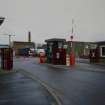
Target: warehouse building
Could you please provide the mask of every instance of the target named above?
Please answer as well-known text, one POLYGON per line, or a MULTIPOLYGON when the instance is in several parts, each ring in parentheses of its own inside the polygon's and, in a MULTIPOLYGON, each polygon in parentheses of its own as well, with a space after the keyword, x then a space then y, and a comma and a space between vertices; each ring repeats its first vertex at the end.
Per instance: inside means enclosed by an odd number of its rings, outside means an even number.
POLYGON ((14 41, 11 43, 11 47, 12 47, 14 52, 16 56, 21 55, 25 55, 23 54, 28 55, 29 50, 31 49, 35 49, 35 43, 33 42, 31 42, 31 32, 28 32, 28 40, 26 41, 14 41))
POLYGON ((24 53, 24 51, 27 51, 27 52, 25 52, 26 53, 28 54, 28 50, 30 50, 30 49, 35 49, 35 43, 34 42, 22 42, 22 41, 13 41, 13 44, 12 47, 14 52, 15 52, 15 55, 22 55, 20 54, 20 51, 21 53, 24 53), (22 52, 23 51, 23 52, 22 52))

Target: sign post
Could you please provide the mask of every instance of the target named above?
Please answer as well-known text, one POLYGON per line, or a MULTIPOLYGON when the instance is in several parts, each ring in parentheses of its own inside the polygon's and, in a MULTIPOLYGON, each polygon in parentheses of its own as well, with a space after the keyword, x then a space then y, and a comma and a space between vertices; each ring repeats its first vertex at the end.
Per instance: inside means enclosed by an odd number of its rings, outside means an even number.
POLYGON ((71 66, 75 65, 75 59, 73 49, 73 43, 72 39, 73 41, 73 36, 70 36, 71 41, 70 50, 70 64, 71 66))

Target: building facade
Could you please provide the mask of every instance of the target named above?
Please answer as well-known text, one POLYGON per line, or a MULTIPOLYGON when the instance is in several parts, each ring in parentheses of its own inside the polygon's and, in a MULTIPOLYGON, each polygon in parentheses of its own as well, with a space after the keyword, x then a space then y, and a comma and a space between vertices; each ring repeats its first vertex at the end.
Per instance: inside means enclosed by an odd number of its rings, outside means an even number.
POLYGON ((89 55, 90 49, 92 42, 86 42, 76 41, 70 42, 72 41, 68 41, 67 43, 66 41, 67 47, 67 53, 71 52, 70 51, 71 45, 72 43, 73 52, 74 50, 75 57, 82 57, 87 58, 89 55))
POLYGON ((100 52, 100 56, 101 58, 105 58, 105 41, 101 41, 99 42, 95 42, 97 43, 97 47, 98 47, 100 52))
POLYGON ((35 43, 33 42, 25 42, 21 41, 23 42, 19 41, 13 41, 11 47, 12 45, 13 50, 15 53, 15 55, 19 55, 19 50, 24 48, 35 49, 35 43))

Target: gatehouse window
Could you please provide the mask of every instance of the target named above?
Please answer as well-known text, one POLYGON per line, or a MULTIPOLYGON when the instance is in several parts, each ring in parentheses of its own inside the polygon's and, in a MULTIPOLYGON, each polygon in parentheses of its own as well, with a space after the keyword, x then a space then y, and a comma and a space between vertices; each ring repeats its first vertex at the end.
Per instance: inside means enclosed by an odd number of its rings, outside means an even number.
POLYGON ((100 50, 101 54, 100 52, 101 56, 101 57, 105 57, 105 46, 101 46, 100 48, 101 52, 100 50))

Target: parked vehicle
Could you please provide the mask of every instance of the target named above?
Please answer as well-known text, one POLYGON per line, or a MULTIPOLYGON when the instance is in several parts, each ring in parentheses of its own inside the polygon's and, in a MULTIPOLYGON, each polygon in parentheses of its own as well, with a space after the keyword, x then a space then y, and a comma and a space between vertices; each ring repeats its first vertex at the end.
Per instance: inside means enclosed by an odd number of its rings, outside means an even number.
POLYGON ((37 49, 37 55, 38 57, 40 53, 44 53, 45 55, 45 50, 43 49, 37 49))
POLYGON ((37 57, 35 56, 37 56, 37 52, 36 49, 30 49, 29 52, 29 56, 37 57))
POLYGON ((29 56, 29 50, 31 49, 27 48, 20 48, 22 49, 18 49, 19 55, 22 56, 29 56))

